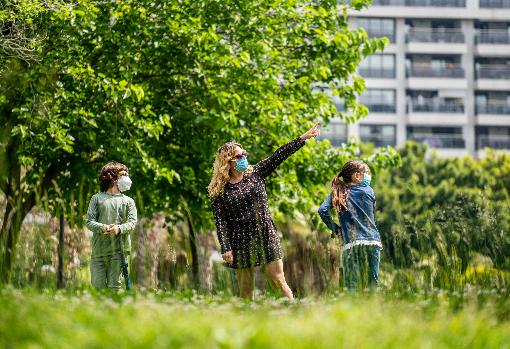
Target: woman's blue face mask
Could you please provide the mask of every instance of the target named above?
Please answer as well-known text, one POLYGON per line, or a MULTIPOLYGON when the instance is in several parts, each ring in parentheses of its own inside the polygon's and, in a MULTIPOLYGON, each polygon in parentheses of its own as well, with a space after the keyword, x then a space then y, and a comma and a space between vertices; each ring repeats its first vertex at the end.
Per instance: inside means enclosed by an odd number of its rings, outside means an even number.
POLYGON ((242 156, 241 158, 236 160, 236 167, 235 167, 238 172, 244 172, 249 166, 249 164, 246 156, 242 156))

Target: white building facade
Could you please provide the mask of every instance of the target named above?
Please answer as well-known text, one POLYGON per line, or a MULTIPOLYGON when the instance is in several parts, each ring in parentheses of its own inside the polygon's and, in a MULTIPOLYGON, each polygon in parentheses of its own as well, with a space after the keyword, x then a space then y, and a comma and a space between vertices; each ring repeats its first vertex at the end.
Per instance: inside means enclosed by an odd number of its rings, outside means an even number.
POLYGON ((351 26, 365 29, 371 37, 388 37, 391 43, 384 52, 370 57, 360 65, 359 72, 366 80, 367 91, 360 97, 360 102, 369 108, 368 117, 353 125, 346 125, 335 119, 323 134, 335 144, 339 144, 354 136, 365 142, 371 142, 378 146, 398 146, 409 140, 426 143, 444 156, 459 156, 470 154, 476 157, 483 156, 483 148, 488 147, 500 150, 510 150, 510 0, 373 0, 372 5, 363 11, 351 13, 351 26))

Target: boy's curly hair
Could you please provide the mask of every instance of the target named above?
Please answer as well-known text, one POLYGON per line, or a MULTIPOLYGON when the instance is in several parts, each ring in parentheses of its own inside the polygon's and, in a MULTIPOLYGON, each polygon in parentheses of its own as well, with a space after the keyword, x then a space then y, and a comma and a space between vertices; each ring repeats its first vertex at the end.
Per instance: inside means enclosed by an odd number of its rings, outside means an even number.
POLYGON ((100 188, 101 192, 106 192, 109 188, 113 186, 114 182, 121 176, 119 174, 124 171, 124 172, 128 172, 128 167, 121 163, 115 161, 111 161, 102 167, 98 180, 99 179, 100 188))

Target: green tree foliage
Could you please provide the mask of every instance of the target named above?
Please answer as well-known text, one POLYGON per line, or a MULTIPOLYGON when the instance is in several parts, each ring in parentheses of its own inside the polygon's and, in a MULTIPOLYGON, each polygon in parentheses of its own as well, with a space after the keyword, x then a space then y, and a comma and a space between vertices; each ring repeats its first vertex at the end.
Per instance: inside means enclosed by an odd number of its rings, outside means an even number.
POLYGON ((460 275, 465 272, 474 257, 481 255, 490 258, 493 267, 506 270, 510 270, 510 259, 508 255, 510 248, 510 218, 508 214, 510 206, 510 155, 487 150, 486 157, 476 160, 470 157, 448 159, 432 155, 426 157, 426 147, 409 142, 400 152, 402 157, 402 167, 386 170, 380 173, 376 186, 378 226, 382 236, 384 248, 384 259, 396 267, 431 268, 439 271, 460 275))
MULTIPOLYGON (((79 0, 70 2, 60 0, 20 1, 12 0, 0 19, 29 18, 32 32, 46 34, 35 44, 40 60, 31 61, 16 55, 3 55, 0 74, 0 121, 2 125, 2 159, 0 188, 8 200, 1 233, 0 275, 7 280, 21 221, 42 196, 52 214, 63 210, 68 218, 80 217, 84 211, 88 194, 95 189, 95 182, 100 165, 113 159, 126 163, 134 180, 133 193, 143 216, 159 209, 171 214, 174 219, 189 219, 196 230, 212 226, 206 191, 215 150, 224 142, 233 139, 243 142, 256 161, 267 155, 279 145, 302 133, 319 117, 326 121, 339 113, 324 93, 313 93, 314 87, 326 87, 345 100, 347 112, 341 116, 352 121, 367 114, 366 108, 356 103, 356 96, 364 90, 363 80, 354 73, 362 58, 384 48, 387 39, 369 39, 364 31, 348 28, 346 13, 348 6, 358 9, 367 4, 359 1, 349 5, 330 1, 299 2, 295 1, 128 0, 108 1, 79 0)), ((281 178, 270 187, 286 198, 315 196, 314 183, 324 183, 339 167, 330 165, 339 155, 326 144, 318 144, 305 149, 281 171, 281 178)))

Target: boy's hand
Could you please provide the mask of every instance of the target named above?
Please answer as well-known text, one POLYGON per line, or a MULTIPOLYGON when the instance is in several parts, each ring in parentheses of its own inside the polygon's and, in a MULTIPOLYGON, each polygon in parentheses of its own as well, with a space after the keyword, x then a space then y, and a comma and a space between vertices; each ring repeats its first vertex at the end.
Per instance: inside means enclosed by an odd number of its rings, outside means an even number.
POLYGON ((110 225, 106 225, 102 226, 105 227, 105 234, 112 234, 117 235, 120 231, 119 226, 115 224, 108 224, 110 225))

